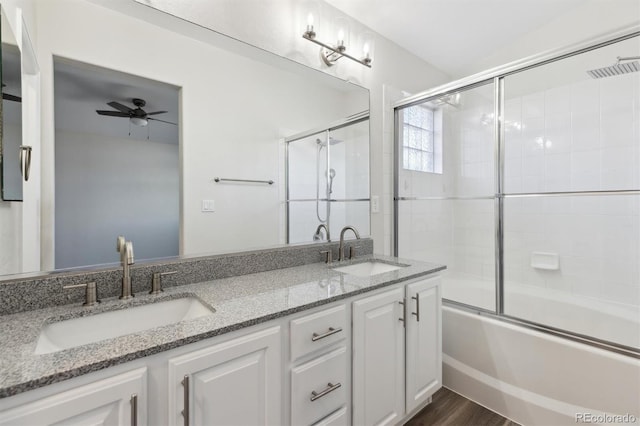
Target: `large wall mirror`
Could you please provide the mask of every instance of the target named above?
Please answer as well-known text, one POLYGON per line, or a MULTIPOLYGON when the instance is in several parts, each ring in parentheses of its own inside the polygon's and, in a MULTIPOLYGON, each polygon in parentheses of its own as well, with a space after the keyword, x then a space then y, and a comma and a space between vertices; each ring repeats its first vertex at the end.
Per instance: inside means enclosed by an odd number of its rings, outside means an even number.
POLYGON ((1 155, 0 160, 0 167, 2 171, 0 178, 1 196, 2 201, 22 201, 23 197, 22 183, 24 173, 28 173, 28 169, 24 171, 25 161, 29 159, 22 149, 21 69, 21 57, 15 36, 6 18, 5 13, 0 13, 2 18, 0 24, 2 42, 0 47, 1 51, 2 109, 2 128, 0 142, 1 155))
POLYGON ((38 59, 54 64, 43 78, 43 144, 53 143, 49 157, 43 148, 42 271, 118 263, 115 239, 121 233, 133 242, 137 262, 161 257, 194 256, 262 248, 282 244, 314 241, 314 231, 330 213, 333 227, 355 223, 363 236, 369 235, 369 90, 134 2, 135 13, 128 14, 88 1, 84 2, 37 2, 36 12, 47 18, 38 21, 37 35, 47 41, 39 44, 38 59), (144 125, 136 118, 138 108, 147 114, 144 125), (308 140, 296 139, 305 134, 308 140))

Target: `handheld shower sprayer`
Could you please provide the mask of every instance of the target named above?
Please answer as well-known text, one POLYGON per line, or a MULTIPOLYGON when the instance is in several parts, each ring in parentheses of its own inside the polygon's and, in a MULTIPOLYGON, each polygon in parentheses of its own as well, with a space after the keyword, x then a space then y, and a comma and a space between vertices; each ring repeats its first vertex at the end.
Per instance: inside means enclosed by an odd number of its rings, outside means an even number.
POLYGON ((327 172, 327 176, 329 180, 329 193, 330 195, 333 191, 332 188, 333 184, 333 181, 335 177, 336 173, 335 169, 332 168, 327 172))

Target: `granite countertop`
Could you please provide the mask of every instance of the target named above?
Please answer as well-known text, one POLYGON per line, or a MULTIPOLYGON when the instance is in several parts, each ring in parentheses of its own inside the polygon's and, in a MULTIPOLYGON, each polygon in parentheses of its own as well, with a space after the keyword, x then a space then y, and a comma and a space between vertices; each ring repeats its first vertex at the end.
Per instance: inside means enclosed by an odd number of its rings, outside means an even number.
POLYGON ((370 255, 330 265, 317 263, 168 288, 160 295, 139 294, 133 299, 127 301, 111 298, 96 306, 86 308, 79 305, 68 305, 35 310, 2 316, 0 323, 0 399, 9 396, 191 343, 349 297, 389 285, 443 270, 446 266, 377 255, 370 255), (38 355, 34 353, 41 328, 49 323, 168 299, 190 296, 215 309, 214 314, 52 353, 38 355), (373 259, 388 263, 408 265, 400 269, 368 277, 361 277, 337 272, 331 269, 373 259))

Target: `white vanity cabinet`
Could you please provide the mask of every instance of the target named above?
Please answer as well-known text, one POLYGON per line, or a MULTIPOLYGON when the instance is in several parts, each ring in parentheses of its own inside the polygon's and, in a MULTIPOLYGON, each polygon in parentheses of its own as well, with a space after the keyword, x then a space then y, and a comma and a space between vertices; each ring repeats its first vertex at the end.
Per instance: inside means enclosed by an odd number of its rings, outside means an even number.
POLYGON ((433 393, 441 387, 442 378, 441 357, 441 317, 440 278, 436 276, 411 282, 407 285, 389 290, 353 302, 353 425, 368 425, 396 424, 430 398, 433 393))
POLYGON ((27 393, 21 396, 31 400, 4 411, 0 412, 0 425, 7 426, 57 425, 62 424, 72 426, 97 425, 113 426, 120 425, 142 426, 147 424, 147 369, 143 367, 134 370, 104 378, 51 395, 35 399, 31 398, 34 394, 27 393))
POLYGON ((290 380, 290 425, 330 424, 336 426, 349 424, 351 354, 350 347, 350 325, 348 303, 340 302, 336 306, 328 308, 290 320, 290 335, 289 342, 291 357, 290 380), (336 412, 343 415, 336 416, 336 412))
POLYGON ((320 425, 331 426, 397 424, 404 422, 427 402, 432 394, 441 387, 441 322, 440 279, 437 275, 400 283, 366 294, 362 294, 187 345, 0 400, 0 426, 65 424, 70 425, 136 425, 157 424, 177 426, 208 425, 320 425))
POLYGON ((281 425, 281 364, 281 338, 280 327, 276 326, 170 359, 168 365, 169 401, 169 413, 170 425, 281 425))

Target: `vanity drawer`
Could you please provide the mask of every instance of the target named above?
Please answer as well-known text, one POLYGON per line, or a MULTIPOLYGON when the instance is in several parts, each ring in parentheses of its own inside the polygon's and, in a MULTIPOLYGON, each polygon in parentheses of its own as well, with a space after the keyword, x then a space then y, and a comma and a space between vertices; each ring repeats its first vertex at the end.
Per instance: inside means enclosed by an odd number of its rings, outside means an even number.
POLYGON ((342 407, 342 408, 326 417, 313 425, 314 426, 348 426, 349 424, 347 413, 347 407, 342 407))
POLYGON ((291 376, 291 424, 296 425, 310 425, 334 412, 347 403, 348 382, 347 365, 347 348, 343 346, 302 365, 292 369, 291 376))
POLYGON ((291 359, 295 360, 300 357, 319 349, 345 339, 346 335, 348 331, 346 309, 344 305, 335 307, 290 321, 291 359))

